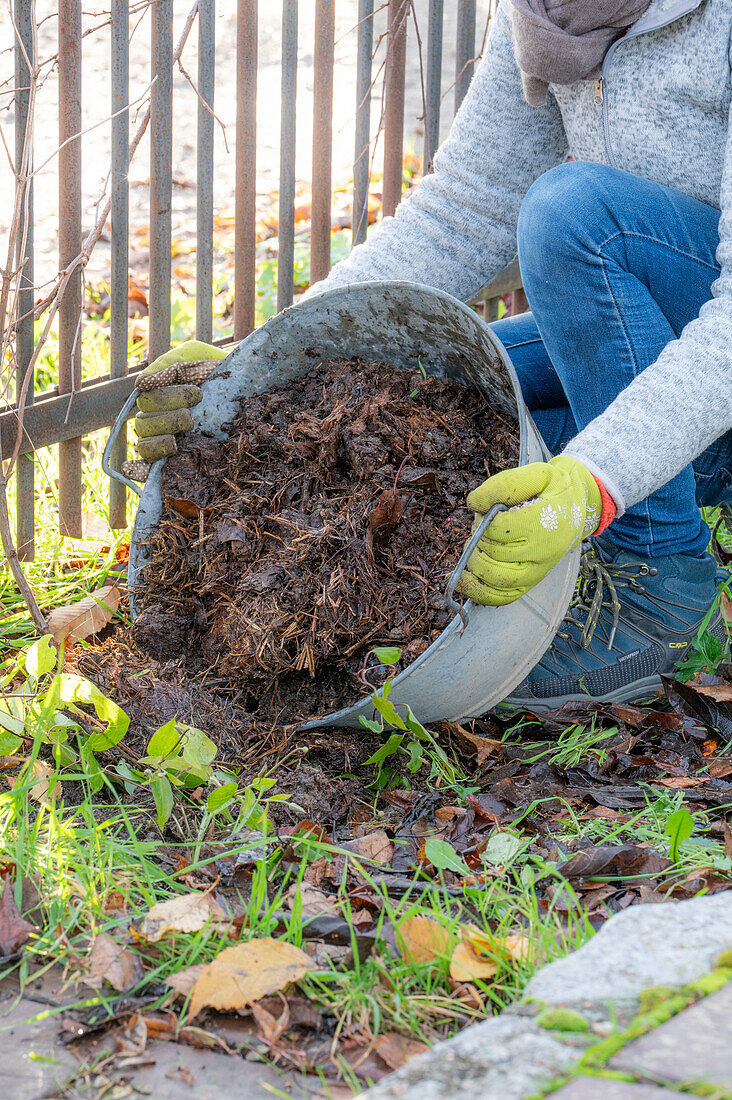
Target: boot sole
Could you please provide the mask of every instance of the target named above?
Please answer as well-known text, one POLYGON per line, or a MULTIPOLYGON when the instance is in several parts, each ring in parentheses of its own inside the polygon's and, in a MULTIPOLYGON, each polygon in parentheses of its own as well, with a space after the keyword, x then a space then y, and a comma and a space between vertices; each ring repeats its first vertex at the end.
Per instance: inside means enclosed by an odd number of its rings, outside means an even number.
POLYGON ((548 698, 537 699, 530 697, 523 699, 511 695, 499 705, 508 706, 539 712, 549 711, 557 709, 565 703, 578 701, 587 703, 604 702, 635 703, 649 700, 653 701, 658 693, 663 690, 661 678, 656 674, 634 682, 597 697, 592 697, 585 693, 576 693, 548 698))

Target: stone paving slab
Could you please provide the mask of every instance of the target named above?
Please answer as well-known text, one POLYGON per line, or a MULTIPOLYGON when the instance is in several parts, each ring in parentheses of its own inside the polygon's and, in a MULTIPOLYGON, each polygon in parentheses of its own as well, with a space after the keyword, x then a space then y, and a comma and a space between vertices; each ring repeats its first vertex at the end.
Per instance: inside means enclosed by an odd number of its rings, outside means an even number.
POLYGON ((365 1094, 371 1100, 487 1100, 520 1100, 534 1093, 550 1078, 568 1072, 581 1053, 561 1044, 529 1019, 516 1016, 498 1016, 472 1026, 419 1056, 365 1094))
POLYGON ((675 988, 694 982, 711 970, 721 953, 732 946, 732 893, 727 892, 674 903, 635 905, 613 916, 587 944, 572 954, 545 967, 532 978, 525 991, 525 997, 550 1004, 632 1000, 638 998, 643 990, 660 985, 675 988))
POLYGON ((668 1100, 679 1099, 679 1094, 671 1090, 647 1084, 639 1084, 596 1077, 579 1077, 551 1095, 558 1100, 668 1100))
POLYGON ((677 1083, 703 1082, 732 1089, 732 982, 720 991, 705 998, 646 1035, 632 1042, 611 1060, 610 1067, 677 1083))
MULTIPOLYGON (((234 1056, 201 1050, 169 1042, 150 1042, 143 1057, 153 1063, 131 1071, 108 1068, 109 1078, 127 1081, 136 1090, 131 1094, 136 1098, 148 1097, 152 1100, 271 1100, 280 1095, 297 1100, 305 1100, 313 1095, 306 1087, 301 1087, 294 1077, 262 1063, 250 1062, 234 1056)), ((64 1100, 97 1100, 101 1089, 79 1081, 64 1094, 64 1100)))
MULTIPOLYGON (((281 1071, 267 1064, 174 1043, 153 1041, 148 1044, 138 1068, 124 1068, 112 1063, 105 1072, 110 1078, 128 1082, 137 1090, 131 1095, 159 1100, 272 1100, 273 1096, 283 1095, 294 1100, 311 1100, 326 1096, 318 1079, 281 1071)), ((48 1016, 50 995, 58 988, 47 981, 38 991, 43 1002, 0 991, 0 1097, 4 1100, 98 1100, 99 1088, 77 1076, 82 1066, 72 1050, 58 1039, 59 1014, 48 1016)), ((97 1064, 110 1050, 109 1040, 104 1036, 98 1041, 85 1041, 79 1056, 90 1065, 97 1064)), ((334 1089, 332 1095, 339 1098, 352 1095, 350 1090, 334 1089)))
POLYGON ((6 1100, 31 1100, 51 1094, 78 1069, 78 1063, 71 1052, 57 1041, 58 1021, 54 1016, 37 1022, 33 1018, 48 1011, 44 1005, 23 998, 7 997, 0 1002, 0 1095, 6 1100))

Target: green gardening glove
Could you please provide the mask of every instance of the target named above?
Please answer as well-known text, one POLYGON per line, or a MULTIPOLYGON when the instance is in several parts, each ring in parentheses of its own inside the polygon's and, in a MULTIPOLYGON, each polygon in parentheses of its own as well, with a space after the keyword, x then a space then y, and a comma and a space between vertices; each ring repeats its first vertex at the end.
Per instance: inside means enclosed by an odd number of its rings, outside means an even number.
POLYGON ((199 384, 205 381, 215 363, 225 358, 227 352, 199 341, 188 341, 158 357, 137 375, 136 384, 140 394, 137 401, 138 412, 135 419, 135 426, 138 438, 137 450, 144 463, 150 463, 176 453, 176 433, 193 429, 193 417, 190 409, 200 403, 203 395, 199 384))
POLYGON ((468 495, 467 505, 476 512, 476 523, 497 503, 504 503, 510 510, 499 514, 490 524, 470 558, 457 586, 463 594, 478 604, 503 605, 517 600, 535 585, 571 550, 599 527, 603 510, 603 502, 598 483, 579 461, 561 454, 546 463, 535 463, 501 472, 491 477, 468 495))

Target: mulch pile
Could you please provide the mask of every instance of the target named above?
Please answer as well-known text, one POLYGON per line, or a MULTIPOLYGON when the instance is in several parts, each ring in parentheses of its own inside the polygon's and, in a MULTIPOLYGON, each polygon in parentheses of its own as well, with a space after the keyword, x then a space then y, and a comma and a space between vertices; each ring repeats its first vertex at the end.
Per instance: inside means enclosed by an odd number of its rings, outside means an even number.
POLYGON ((479 390, 378 362, 328 361, 289 384, 245 400, 224 441, 189 432, 163 473, 164 514, 151 539, 151 559, 136 593, 140 614, 133 629, 134 642, 158 660, 175 661, 190 676, 232 700, 259 723, 284 725, 346 705, 372 690, 386 672, 372 653, 373 646, 398 646, 404 665, 412 662, 444 629, 451 617, 441 594, 472 525, 464 497, 488 475, 517 462, 518 440, 515 425, 489 407, 479 390))

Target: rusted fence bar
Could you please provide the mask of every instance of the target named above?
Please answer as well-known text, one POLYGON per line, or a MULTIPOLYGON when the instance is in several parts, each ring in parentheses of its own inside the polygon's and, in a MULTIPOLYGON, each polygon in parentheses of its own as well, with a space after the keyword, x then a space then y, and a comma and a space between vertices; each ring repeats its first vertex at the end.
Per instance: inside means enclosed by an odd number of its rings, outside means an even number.
MULTIPOLYGON (((59 0, 58 19, 59 159, 59 264, 62 271, 66 270, 81 251, 81 32, 81 0, 59 0)), ((59 392, 70 395, 81 386, 81 268, 77 266, 67 283, 59 309, 59 392)), ((78 437, 59 443, 59 513, 61 534, 73 537, 82 537, 81 495, 82 485, 82 438, 78 437)))
MULTIPOLYGON (((128 311, 129 193, 128 178, 129 134, 129 0, 111 0, 111 254, 110 277, 110 378, 124 377, 127 371, 128 311)), ((126 488, 118 481, 110 481, 110 528, 121 529, 126 528, 126 488)), ((112 466, 119 470, 127 455, 127 431, 124 425, 118 436, 112 455, 112 466)))
POLYGON ((407 20, 410 8, 410 0, 388 0, 388 25, 384 99, 384 137, 383 216, 392 216, 401 199, 403 171, 403 156, 405 97, 405 80, 407 33, 407 20))
POLYGON ((294 291, 295 181, 297 66, 298 32, 298 0, 283 0, 282 23, 281 92, 280 160, 279 171, 277 298, 277 309, 281 310, 292 304, 294 291))
POLYGON ((215 86, 215 0, 199 0, 198 13, 199 28, 198 47, 198 86, 197 147, 197 228, 196 251, 196 337, 210 344, 213 330, 212 296, 213 292, 213 196, 214 164, 214 120, 213 113, 215 86))
POLYGON ((324 278, 330 270, 330 251, 332 184, 332 133, 333 83, 335 28, 335 0, 316 0, 315 15, 314 88, 312 163, 311 243, 310 279, 312 284, 324 278))
POLYGON ((458 0, 456 47, 456 65, 454 99, 454 111, 457 112, 466 94, 472 78, 474 66, 476 29, 476 0, 458 0))
POLYGON ((354 246, 361 243, 366 239, 368 224, 368 199, 370 176, 370 126, 373 38, 373 22, 374 0, 359 0, 358 20, 355 136, 353 205, 352 218, 352 242, 354 246))
POLYGON ((425 99, 425 134, 423 168, 423 175, 431 171, 434 155, 439 145, 442 59, 444 0, 429 0, 428 33, 425 99))
MULTIPOLYGON (((68 396, 51 391, 38 395, 35 403, 27 408, 21 446, 29 451, 41 449, 108 426, 113 423, 122 406, 134 387, 136 374, 143 366, 136 364, 127 376, 114 379, 104 376, 85 381, 76 393, 70 411, 68 405, 68 396)), ((0 409, 0 445, 6 454, 14 448, 18 428, 17 409, 11 408, 0 409)))
POLYGON ((170 347, 171 292, 172 190, 172 127, 173 123, 172 102, 173 80, 173 0, 154 0, 151 9, 151 66, 150 179, 149 234, 150 243, 149 308, 149 344, 148 355, 151 362, 170 347))
POLYGON ((258 23, 258 0, 238 0, 237 11, 237 104, 236 129, 235 216, 235 271, 234 336, 240 340, 253 330, 255 323, 256 265, 256 172, 258 23))
MULTIPOLYGON (((18 230, 17 265, 22 268, 18 301, 18 322, 16 332, 16 391, 19 395, 27 373, 34 346, 33 306, 34 302, 34 250, 33 181, 28 177, 18 230)), ((14 0, 14 15, 17 37, 15 45, 15 167, 19 179, 23 172, 29 177, 33 165, 32 150, 32 134, 27 134, 31 75, 28 64, 34 65, 32 23, 31 19, 32 7, 31 0, 14 0)), ((34 464, 32 456, 20 454, 16 467, 17 505, 16 516, 18 553, 21 560, 31 560, 34 556, 34 464)), ((14 447, 14 439, 10 445, 0 447, 0 457, 7 457, 14 447)), ((27 393, 26 407, 33 403, 33 382, 31 378, 27 393)))

